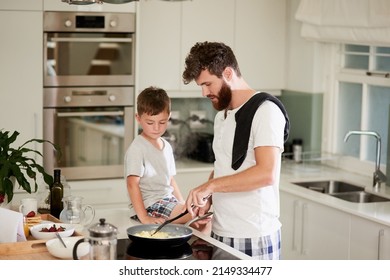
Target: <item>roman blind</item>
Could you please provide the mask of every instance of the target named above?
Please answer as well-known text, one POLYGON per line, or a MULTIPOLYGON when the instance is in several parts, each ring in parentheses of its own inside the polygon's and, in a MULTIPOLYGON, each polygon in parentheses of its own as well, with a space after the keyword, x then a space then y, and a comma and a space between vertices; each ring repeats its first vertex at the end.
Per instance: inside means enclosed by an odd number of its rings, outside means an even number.
POLYGON ((390 46, 390 0, 301 0, 295 15, 297 20, 302 22, 301 31, 301 36, 308 39, 326 42, 347 43, 371 45, 390 46))

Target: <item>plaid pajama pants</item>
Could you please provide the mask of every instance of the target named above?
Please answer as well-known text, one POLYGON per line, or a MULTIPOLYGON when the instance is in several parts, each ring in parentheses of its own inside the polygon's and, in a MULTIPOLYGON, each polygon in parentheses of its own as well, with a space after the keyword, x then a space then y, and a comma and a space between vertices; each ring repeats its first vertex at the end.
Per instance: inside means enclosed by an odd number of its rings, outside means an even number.
POLYGON ((263 260, 280 260, 281 254, 281 233, 279 229, 278 231, 271 235, 265 236, 258 238, 235 238, 218 236, 213 232, 211 233, 211 237, 236 249, 256 259, 263 260))

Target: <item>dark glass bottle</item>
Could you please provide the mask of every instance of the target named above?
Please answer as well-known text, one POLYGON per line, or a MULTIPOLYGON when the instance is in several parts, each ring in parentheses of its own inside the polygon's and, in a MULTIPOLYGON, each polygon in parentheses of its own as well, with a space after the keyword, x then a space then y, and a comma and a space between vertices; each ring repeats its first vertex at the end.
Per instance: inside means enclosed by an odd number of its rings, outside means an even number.
POLYGON ((50 214, 55 217, 59 219, 60 213, 63 209, 63 204, 62 200, 63 196, 63 186, 61 182, 61 170, 59 169, 55 169, 54 172, 54 180, 53 184, 50 189, 50 214))

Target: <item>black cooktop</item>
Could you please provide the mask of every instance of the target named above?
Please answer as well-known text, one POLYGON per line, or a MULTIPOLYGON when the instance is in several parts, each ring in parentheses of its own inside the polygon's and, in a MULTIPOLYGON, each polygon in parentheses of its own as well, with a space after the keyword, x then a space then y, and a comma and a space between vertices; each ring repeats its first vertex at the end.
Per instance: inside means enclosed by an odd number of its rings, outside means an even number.
POLYGON ((173 259, 196 260, 217 260, 240 259, 224 250, 208 242, 193 235, 188 242, 178 246, 156 246, 155 244, 152 246, 148 246, 143 243, 141 244, 133 241, 128 238, 126 239, 118 239, 117 248, 117 260, 126 260, 147 259, 151 260, 162 259, 173 259))

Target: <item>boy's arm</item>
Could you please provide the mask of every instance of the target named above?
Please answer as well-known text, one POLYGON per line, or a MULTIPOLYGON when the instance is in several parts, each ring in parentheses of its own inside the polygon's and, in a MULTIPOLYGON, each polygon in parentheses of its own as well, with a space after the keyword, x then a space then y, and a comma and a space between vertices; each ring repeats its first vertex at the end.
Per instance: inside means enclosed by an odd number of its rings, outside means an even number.
POLYGON ((143 224, 153 223, 154 224, 159 223, 163 223, 165 220, 162 218, 155 218, 148 216, 143 200, 141 192, 139 186, 140 177, 131 175, 127 177, 127 188, 129 195, 131 201, 138 218, 143 224))
POLYGON ((173 189, 173 194, 180 203, 184 203, 184 201, 185 201, 177 184, 176 181, 172 175, 171 180, 171 186, 172 186, 174 190, 173 189))

